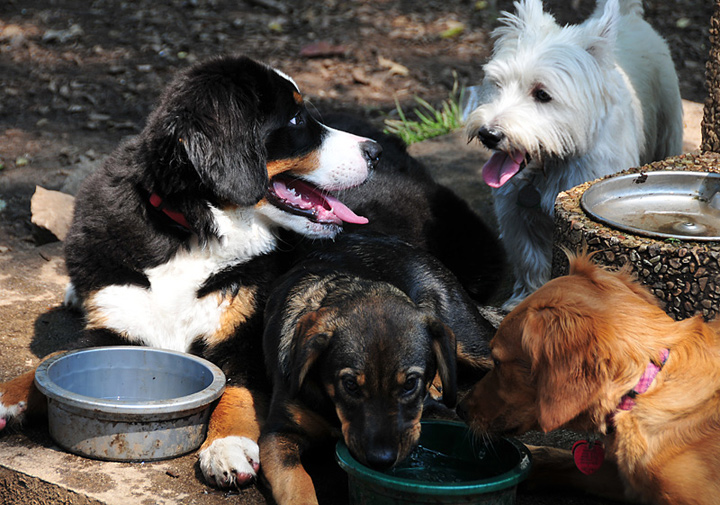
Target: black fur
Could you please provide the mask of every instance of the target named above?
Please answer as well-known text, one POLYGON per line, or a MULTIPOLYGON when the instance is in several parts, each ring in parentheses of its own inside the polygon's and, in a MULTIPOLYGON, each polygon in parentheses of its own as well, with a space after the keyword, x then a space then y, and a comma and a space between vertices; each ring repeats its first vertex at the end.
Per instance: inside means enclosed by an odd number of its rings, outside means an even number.
POLYGON ((321 118, 326 125, 375 139, 383 148, 383 155, 377 167, 363 185, 341 192, 341 199, 359 214, 370 219, 367 225, 345 224, 345 231, 362 233, 371 231, 399 237, 430 252, 454 273, 474 300, 480 303, 486 302, 496 291, 504 274, 505 256, 497 236, 469 206, 449 188, 435 182, 425 166, 407 153, 406 147, 398 137, 384 134, 365 121, 343 114, 326 114, 321 118))
POLYGON ((489 355, 487 344, 496 330, 479 312, 475 303, 463 288, 454 274, 437 259, 426 252, 396 237, 368 232, 361 234, 347 232, 340 235, 333 241, 317 241, 308 249, 306 257, 276 281, 265 310, 265 326, 264 347, 268 370, 274 374, 277 368, 277 350, 271 339, 277 339, 280 331, 281 315, 287 297, 292 295, 292 286, 307 275, 326 275, 343 273, 374 282, 388 283, 403 292, 417 305, 427 310, 452 329, 457 341, 462 344, 463 354, 459 356, 458 370, 459 386, 464 386, 477 380, 477 375, 485 373, 489 355))

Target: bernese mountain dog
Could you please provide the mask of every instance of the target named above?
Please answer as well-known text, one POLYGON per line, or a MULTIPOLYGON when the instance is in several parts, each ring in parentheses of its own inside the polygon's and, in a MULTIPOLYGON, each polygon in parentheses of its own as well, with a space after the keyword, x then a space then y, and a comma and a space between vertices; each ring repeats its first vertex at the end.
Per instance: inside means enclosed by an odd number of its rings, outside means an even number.
MULTIPOLYGON (((251 379, 264 376, 262 348, 262 312, 269 284, 281 272, 279 229, 285 229, 310 238, 332 238, 345 224, 366 222, 331 194, 363 183, 379 159, 381 148, 375 141, 328 127, 311 117, 296 83, 282 72, 241 55, 202 62, 179 74, 165 90, 140 135, 121 145, 98 170, 86 179, 77 195, 73 221, 65 246, 69 283, 65 304, 83 310, 87 329, 76 345, 83 347, 121 342, 195 353, 219 365, 228 377, 228 387, 210 419, 208 436, 198 455, 205 479, 221 487, 243 484, 255 477, 259 464, 257 442, 264 413, 267 381, 251 379)), ((45 404, 33 386, 34 371, 0 386, 0 430, 8 420, 45 404)))

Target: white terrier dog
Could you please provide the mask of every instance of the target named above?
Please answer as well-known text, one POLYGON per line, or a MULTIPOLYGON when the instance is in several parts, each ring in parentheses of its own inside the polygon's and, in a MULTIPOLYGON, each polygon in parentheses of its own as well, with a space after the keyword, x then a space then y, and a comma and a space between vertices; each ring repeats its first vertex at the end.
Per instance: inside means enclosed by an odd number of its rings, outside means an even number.
POLYGON ((496 42, 491 60, 485 65, 483 87, 486 98, 468 117, 467 132, 470 139, 477 138, 494 153, 483 168, 483 178, 494 190, 494 204, 502 240, 515 275, 513 295, 502 307, 508 311, 550 278, 554 204, 557 194, 584 182, 680 153, 682 148, 682 106, 677 77, 667 45, 642 17, 643 12, 641 0, 625 0, 621 7, 616 0, 599 0, 593 15, 581 25, 559 26, 552 15, 545 13, 540 0, 515 1, 516 14, 503 13, 502 25, 493 32, 496 42))

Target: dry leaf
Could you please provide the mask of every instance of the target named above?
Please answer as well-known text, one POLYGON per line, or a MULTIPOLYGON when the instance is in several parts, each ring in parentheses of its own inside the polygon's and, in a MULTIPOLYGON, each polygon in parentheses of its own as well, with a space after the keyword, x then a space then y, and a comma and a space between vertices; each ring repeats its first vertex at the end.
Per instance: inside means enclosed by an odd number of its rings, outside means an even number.
POLYGON ((383 57, 379 55, 378 62, 381 67, 387 69, 391 75, 409 76, 409 69, 406 67, 398 63, 383 57))

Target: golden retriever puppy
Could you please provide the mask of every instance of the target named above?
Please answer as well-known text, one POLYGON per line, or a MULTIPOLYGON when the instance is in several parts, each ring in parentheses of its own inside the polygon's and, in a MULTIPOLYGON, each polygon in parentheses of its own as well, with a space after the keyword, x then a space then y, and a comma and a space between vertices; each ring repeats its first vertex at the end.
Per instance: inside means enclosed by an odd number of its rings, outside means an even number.
MULTIPOLYGON (((604 439, 605 449, 621 477, 625 499, 656 504, 718 504, 720 494, 720 323, 706 323, 699 317, 677 322, 666 315, 649 292, 624 272, 610 272, 593 265, 587 256, 571 258, 570 274, 550 281, 525 300, 504 319, 491 343, 494 369, 478 382, 458 407, 458 412, 475 431, 518 435, 529 430, 549 431, 566 428, 599 433, 604 439)), ((607 482, 594 482, 597 489, 609 491, 607 482)), ((551 455, 560 452, 550 448, 551 455)))

